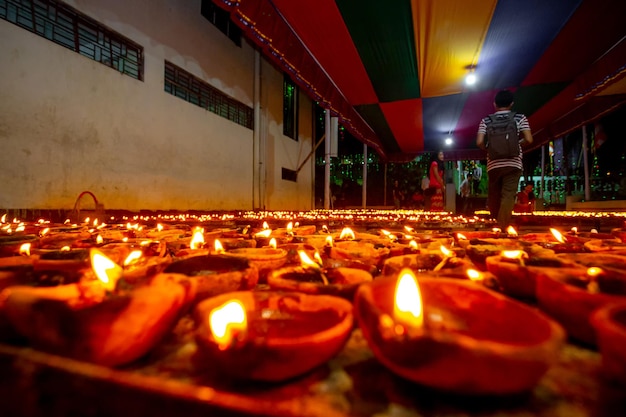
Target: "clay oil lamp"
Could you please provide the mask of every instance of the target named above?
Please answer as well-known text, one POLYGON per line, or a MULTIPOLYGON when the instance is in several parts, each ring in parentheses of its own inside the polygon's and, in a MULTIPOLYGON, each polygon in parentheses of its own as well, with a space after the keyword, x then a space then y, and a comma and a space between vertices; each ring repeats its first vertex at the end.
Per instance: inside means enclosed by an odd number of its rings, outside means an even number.
POLYGON ((34 348, 60 355, 108 366, 118 366, 134 361, 149 351, 171 328, 177 319, 188 298, 186 287, 173 281, 163 282, 159 285, 142 286, 131 290, 119 288, 122 269, 96 249, 91 251, 93 273, 98 279, 89 279, 88 275, 79 283, 48 287, 12 286, 3 290, 0 299, 0 309, 14 329, 29 341, 34 348))
POLYGON ((585 251, 584 241, 580 238, 576 236, 572 236, 564 235, 557 230, 558 229, 551 228, 550 231, 554 236, 559 243, 557 244, 553 244, 547 243, 545 247, 549 249, 553 249, 557 253, 579 253, 585 251))
POLYGON ((508 250, 502 252, 498 255, 486 257, 486 269, 495 276, 501 290, 505 293, 513 297, 523 299, 532 300, 536 300, 536 288, 537 274, 544 269, 548 274, 550 270, 565 268, 575 268, 580 267, 580 272, 585 274, 585 268, 573 262, 554 256, 530 256, 525 252, 521 250, 508 250))
POLYGON ((597 253, 602 252, 626 252, 626 243, 619 240, 601 239, 590 239, 584 242, 584 249, 589 252, 597 253))
POLYGON ((548 257, 556 255, 553 250, 544 248, 536 244, 527 242, 508 239, 503 239, 503 242, 485 242, 474 240, 465 248, 467 257, 481 270, 487 271, 486 261, 488 257, 500 255, 504 251, 524 251, 530 257, 548 257))
POLYGON ((196 339, 198 348, 196 357, 199 367, 219 373, 222 377, 237 380, 244 380, 278 382, 295 378, 323 365, 340 352, 350 336, 353 326, 352 304, 348 301, 334 296, 267 291, 259 292, 244 291, 216 296, 199 303, 193 313, 197 324, 196 339))
POLYGON ((421 385, 452 393, 466 395, 506 395, 526 392, 532 389, 556 359, 564 340, 564 333, 560 326, 537 310, 467 280, 420 277, 419 282, 410 270, 406 268, 399 275, 380 278, 359 287, 354 302, 356 318, 366 340, 378 360, 393 373, 421 385))
POLYGON ((68 247, 57 249, 46 249, 38 251, 38 255, 33 262, 33 269, 39 280, 42 285, 53 285, 75 283, 79 281, 87 272, 91 270, 90 253, 90 249, 86 248, 81 248, 75 249, 68 247))
POLYGON ((566 268, 547 271, 540 271, 537 277, 537 299, 540 308, 563 326, 571 338, 592 346, 596 346, 596 334, 590 322, 590 317, 595 310, 611 303, 626 301, 626 274, 614 270, 610 271, 599 267, 591 267, 581 273, 579 268, 566 268))
POLYGON ((494 240, 502 237, 501 232, 497 231, 489 230, 482 230, 476 231, 468 230, 465 231, 453 233, 453 238, 456 245, 464 248, 471 243, 472 240, 481 240, 485 241, 488 239, 494 240))
POLYGON ((230 250, 226 252, 226 256, 233 256, 245 258, 250 264, 258 270, 258 281, 261 283, 265 283, 269 272, 281 267, 286 263, 288 254, 286 249, 268 246, 267 247, 257 248, 239 248, 230 250))
MULTIPOLYGON (((365 282, 370 282, 373 278, 372 274, 363 268, 343 266, 329 267, 329 262, 324 262, 318 254, 313 259, 304 251, 300 251, 301 266, 288 266, 271 271, 266 279, 270 288, 275 290, 294 291, 310 294, 322 294, 340 296, 351 301, 358 286, 365 282)), ((329 260, 331 265, 334 260, 329 260)))
MULTIPOLYGON (((141 237, 154 240, 163 240, 172 243, 183 240, 183 244, 190 231, 189 225, 183 224, 172 225, 157 223, 155 227, 138 232, 138 237, 141 237)), ((128 229, 132 229, 139 228, 139 225, 133 225, 129 223, 127 226, 128 229)))
POLYGON ((19 249, 17 253, 6 256, 0 257, 0 270, 4 270, 14 268, 16 267, 29 266, 33 264, 34 260, 37 256, 33 254, 31 255, 31 249, 32 245, 30 241, 22 244, 19 249))
POLYGON ((297 221, 294 226, 294 222, 289 222, 285 228, 278 228, 272 232, 272 235, 277 238, 282 238, 284 237, 293 242, 304 242, 303 237, 308 236, 315 234, 316 230, 317 229, 315 225, 305 225, 301 226, 297 221))
POLYGON ((211 247, 205 238, 205 230, 201 227, 196 227, 193 231, 192 236, 189 238, 178 240, 175 242, 168 242, 167 245, 172 251, 175 258, 185 258, 189 257, 207 255, 211 253, 211 247))
POLYGON ((626 351, 624 348, 626 345, 626 300, 625 302, 606 305, 596 310, 592 315, 590 319, 591 323, 595 330, 597 339, 597 344, 602 357, 602 367, 604 375, 610 380, 620 383, 626 387, 626 351))
POLYGON ((46 228, 40 231, 39 248, 42 249, 58 250, 65 247, 76 247, 77 242, 84 241, 91 238, 91 234, 86 227, 72 226, 66 225, 68 226, 61 226, 46 228))
POLYGON ((327 252, 329 257, 335 259, 344 259, 357 260, 366 264, 377 266, 381 264, 382 260, 388 257, 390 250, 386 247, 377 246, 370 242, 361 241, 353 239, 349 233, 344 229, 338 241, 326 241, 329 248, 327 252))
POLYGON ((612 233, 603 233, 599 232, 595 229, 592 229, 588 232, 579 232, 576 227, 572 227, 569 232, 565 234, 567 238, 574 237, 578 239, 583 242, 594 239, 595 240, 605 240, 615 242, 621 242, 622 240, 617 236, 612 233))
POLYGON ((242 257, 223 254, 210 254, 206 255, 195 256, 177 260, 169 264, 161 273, 168 274, 180 274, 188 277, 193 282, 196 289, 196 302, 205 298, 229 292, 251 289, 255 287, 258 281, 258 269, 252 266, 248 260, 242 257))
POLYGON ((30 244, 32 248, 39 247, 39 236, 32 234, 16 234, 0 235, 0 258, 6 257, 19 256, 20 252, 20 248, 25 244, 30 244))
POLYGON ((443 246, 437 251, 424 251, 420 253, 389 257, 383 261, 381 275, 385 276, 396 275, 404 268, 409 268, 416 273, 431 272, 440 273, 452 276, 457 275, 461 278, 467 278, 466 273, 467 269, 474 267, 472 263, 461 257, 456 256, 456 253, 443 246))
POLYGON ((172 261, 172 257, 167 249, 167 245, 165 241, 142 240, 137 242, 120 244, 111 244, 103 246, 100 249, 105 255, 123 267, 123 275, 126 282, 136 284, 149 281, 151 277, 163 271, 172 261), (112 250, 115 257, 110 255, 112 250), (119 261, 114 260, 118 257, 119 261))
POLYGON ((617 252, 602 252, 600 253, 568 253, 558 254, 557 258, 570 263, 578 264, 586 268, 593 267, 600 267, 605 270, 610 271, 615 270, 618 272, 626 273, 626 256, 618 255, 617 252))

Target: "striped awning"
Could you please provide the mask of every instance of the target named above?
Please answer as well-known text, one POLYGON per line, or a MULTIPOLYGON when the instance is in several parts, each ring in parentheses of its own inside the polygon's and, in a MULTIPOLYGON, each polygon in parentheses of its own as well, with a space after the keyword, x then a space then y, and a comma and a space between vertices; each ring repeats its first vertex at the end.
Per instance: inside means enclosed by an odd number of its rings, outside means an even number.
POLYGON ((528 115, 536 140, 536 146, 574 130, 626 103, 626 0, 530 0, 523 2, 512 0, 391 0, 212 0, 218 5, 230 11, 233 19, 268 58, 282 67, 304 91, 333 113, 349 131, 390 162, 409 161, 421 152, 442 148, 445 137, 453 137, 455 149, 475 149, 475 136, 479 119, 493 110, 493 98, 498 89, 512 89, 516 95, 515 110, 528 115), (465 86, 464 77, 473 71, 480 81, 472 87, 465 86))

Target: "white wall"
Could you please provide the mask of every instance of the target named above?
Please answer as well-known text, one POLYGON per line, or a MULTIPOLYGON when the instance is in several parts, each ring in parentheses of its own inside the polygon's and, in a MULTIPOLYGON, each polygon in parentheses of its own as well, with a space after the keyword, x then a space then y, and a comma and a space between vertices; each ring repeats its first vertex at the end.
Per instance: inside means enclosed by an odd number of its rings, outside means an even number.
MULTIPOLYGON (((0 20, 0 155, 0 209, 71 209, 78 195, 85 190, 92 191, 107 209, 140 210, 228 210, 253 208, 253 131, 164 92, 164 59, 169 61, 247 105, 253 106, 254 50, 247 42, 240 49, 200 14, 200 1, 152 0, 80 0, 66 3, 144 47, 145 56, 144 81, 136 80, 5 21, 0 20)), ((262 158, 265 175, 262 206, 267 209, 312 209, 313 172, 311 159, 299 174, 297 183, 281 180, 281 167, 296 169, 312 148, 312 102, 306 97, 301 102, 299 141, 282 136, 282 74, 264 60, 262 68, 260 136, 263 140, 262 158)))

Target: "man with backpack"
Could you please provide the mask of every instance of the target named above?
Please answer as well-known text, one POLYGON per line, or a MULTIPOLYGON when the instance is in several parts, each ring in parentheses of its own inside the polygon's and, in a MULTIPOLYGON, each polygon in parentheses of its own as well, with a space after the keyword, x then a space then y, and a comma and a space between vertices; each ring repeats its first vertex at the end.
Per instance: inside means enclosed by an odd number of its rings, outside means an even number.
POLYGON ((514 101, 514 94, 508 90, 502 90, 497 93, 494 100, 495 113, 491 114, 480 121, 476 142, 478 147, 487 151, 488 196, 487 201, 491 215, 497 219, 498 225, 504 232, 510 224, 517 191, 523 167, 522 162, 522 143, 530 144, 533 140, 532 133, 527 119, 524 114, 511 112, 514 101))

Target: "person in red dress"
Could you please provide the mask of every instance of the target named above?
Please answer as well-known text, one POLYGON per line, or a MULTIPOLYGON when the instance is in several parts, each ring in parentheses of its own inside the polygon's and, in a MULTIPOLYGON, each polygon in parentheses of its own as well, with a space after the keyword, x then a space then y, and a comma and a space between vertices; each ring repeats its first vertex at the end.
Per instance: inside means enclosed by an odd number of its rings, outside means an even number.
POLYGON ((516 196, 516 201, 514 207, 514 211, 519 213, 530 212, 534 211, 535 197, 533 191, 533 183, 527 183, 522 191, 518 192, 516 196))
POLYGON ((430 198, 430 211, 444 211, 444 205, 445 185, 444 176, 444 155, 443 151, 438 151, 438 152, 430 163, 429 176, 430 183, 429 184, 431 197, 430 198))

